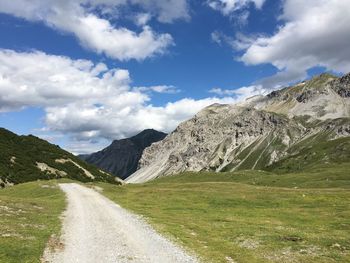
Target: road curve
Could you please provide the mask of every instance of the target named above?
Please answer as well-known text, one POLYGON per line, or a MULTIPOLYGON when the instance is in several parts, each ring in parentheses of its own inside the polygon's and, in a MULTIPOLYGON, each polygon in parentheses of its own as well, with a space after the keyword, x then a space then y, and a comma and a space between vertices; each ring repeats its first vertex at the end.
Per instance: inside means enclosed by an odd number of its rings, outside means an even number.
POLYGON ((160 235, 147 224, 137 216, 132 214, 111 201, 92 189, 73 183, 69 184, 60 184, 61 189, 67 194, 68 204, 63 223, 63 229, 62 240, 64 247, 62 250, 49 253, 45 256, 44 262, 61 263, 122 263, 126 262, 141 263, 174 263, 199 262, 196 258, 189 255, 179 247, 160 235))

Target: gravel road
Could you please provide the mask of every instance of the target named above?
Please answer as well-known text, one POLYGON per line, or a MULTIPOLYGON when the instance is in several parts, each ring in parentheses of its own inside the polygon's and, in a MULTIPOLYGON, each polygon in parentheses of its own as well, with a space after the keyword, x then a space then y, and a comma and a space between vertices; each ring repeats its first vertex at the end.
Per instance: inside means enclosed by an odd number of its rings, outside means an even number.
POLYGON ((111 262, 116 263, 132 262, 137 263, 174 263, 199 262, 196 258, 189 255, 179 247, 156 232, 146 223, 139 217, 127 211, 103 196, 94 190, 80 185, 72 183, 73 184, 60 184, 61 189, 66 193, 68 200, 68 207, 64 218, 62 240, 64 248, 59 251, 52 252, 46 254, 44 261, 56 263, 107 263, 111 262))

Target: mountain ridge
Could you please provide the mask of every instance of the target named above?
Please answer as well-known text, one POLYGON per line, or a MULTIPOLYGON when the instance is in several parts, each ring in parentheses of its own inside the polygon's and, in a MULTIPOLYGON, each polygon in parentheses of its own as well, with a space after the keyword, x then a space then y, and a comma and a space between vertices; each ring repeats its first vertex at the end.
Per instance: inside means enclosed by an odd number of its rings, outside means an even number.
POLYGON ((307 115, 317 119, 326 120, 327 118, 334 119, 344 117, 350 117, 350 73, 338 78, 330 74, 324 73, 307 81, 302 82, 293 86, 274 91, 265 96, 261 96, 239 103, 241 105, 247 107, 252 107, 261 110, 269 111, 286 115, 289 117, 307 115))
POLYGON ((102 171, 97 168, 82 161, 72 154, 62 149, 58 146, 32 135, 24 136, 20 136, 4 128, 0 128, 0 187, 3 187, 15 184, 38 180, 46 180, 51 179, 68 178, 84 182, 99 181, 121 184, 121 182, 117 180, 111 175, 102 171))
POLYGON ((87 162, 93 164, 110 173, 123 179, 127 178, 131 174, 137 170, 139 160, 141 157, 143 150, 149 146, 153 143, 163 139, 166 135, 165 133, 157 131, 153 129, 147 129, 129 138, 119 140, 115 140, 107 147, 99 152, 93 153, 89 155, 78 156, 87 162))
POLYGON ((296 150, 301 151, 310 138, 314 138, 315 143, 322 139, 328 141, 350 136, 350 74, 338 78, 328 74, 323 74, 312 79, 287 88, 272 92, 266 96, 258 97, 233 105, 226 105, 214 104, 202 110, 191 119, 182 123, 162 141, 146 148, 139 163, 139 170, 128 178, 126 182, 144 182, 162 176, 170 175, 187 171, 231 171, 249 169, 265 169, 275 163, 291 155, 289 151, 294 145, 302 145, 296 150))

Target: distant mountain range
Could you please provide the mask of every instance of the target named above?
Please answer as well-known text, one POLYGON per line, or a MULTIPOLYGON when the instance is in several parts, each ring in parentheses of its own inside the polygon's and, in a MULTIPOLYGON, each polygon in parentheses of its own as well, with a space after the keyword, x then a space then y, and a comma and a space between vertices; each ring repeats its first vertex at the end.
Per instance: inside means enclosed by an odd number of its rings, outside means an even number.
POLYGON ((95 165, 108 172, 120 178, 125 179, 126 178, 137 170, 139 161, 145 148, 149 147, 152 143, 157 142, 165 138, 167 134, 151 129, 147 129, 136 135, 130 138, 118 140, 113 141, 111 145, 104 149, 98 152, 88 155, 80 155, 79 157, 89 163, 95 165))
POLYGON ((169 135, 153 130, 146 130, 130 138, 113 141, 111 145, 101 151, 88 155, 75 156, 45 141, 33 136, 19 136, 4 129, 0 129, 0 187, 39 179, 70 178, 86 182, 95 180, 115 183, 119 183, 117 176, 131 183, 145 182, 163 176, 167 176, 188 171, 206 171, 227 172, 241 170, 264 170, 276 173, 288 173, 329 169, 332 175, 332 167, 350 163, 350 73, 340 78, 326 73, 307 81, 272 92, 265 96, 256 96, 238 104, 230 105, 214 104, 202 110, 191 119, 182 123, 169 135))
POLYGON ((291 172, 318 167, 336 165, 350 162, 350 73, 340 78, 327 74, 323 74, 312 79, 287 88, 272 92, 266 96, 257 96, 239 104, 231 105, 214 104, 204 109, 191 119, 180 124, 176 129, 163 140, 145 149, 139 163, 140 169, 125 180, 134 183, 144 182, 158 177, 170 175, 187 171, 232 171, 250 169, 268 170, 278 172, 291 172))
POLYGON ((121 183, 113 176, 100 170, 96 167, 86 163, 70 153, 60 148, 34 136, 19 136, 5 129, 0 128, 0 187, 42 179, 68 178, 85 182, 96 181, 100 181, 112 183, 121 183))

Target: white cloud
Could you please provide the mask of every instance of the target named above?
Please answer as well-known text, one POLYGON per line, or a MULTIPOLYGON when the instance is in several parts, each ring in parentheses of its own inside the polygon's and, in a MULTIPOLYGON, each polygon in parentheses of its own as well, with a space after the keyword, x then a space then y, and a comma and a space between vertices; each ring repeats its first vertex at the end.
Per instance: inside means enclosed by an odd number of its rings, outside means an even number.
POLYGON ((74 30, 74 32, 79 39, 82 45, 98 53, 104 53, 112 58, 122 60, 128 60, 132 59, 143 60, 151 56, 158 54, 163 54, 168 46, 173 44, 173 40, 170 34, 163 34, 159 35, 153 32, 149 26, 143 26, 141 33, 138 34, 125 28, 120 28, 116 29, 112 27, 110 23, 93 15, 88 16, 80 19, 79 23, 74 30))
POLYGON ((66 134, 71 136, 67 146, 72 151, 86 152, 90 149, 96 149, 96 145, 104 145, 106 139, 108 140, 126 137, 148 128, 152 128, 167 132, 171 131, 181 122, 191 117, 204 107, 214 103, 233 103, 247 96, 249 90, 239 90, 235 96, 213 97, 197 100, 186 98, 159 107, 153 106, 150 102, 149 92, 168 92, 172 90, 178 90, 174 87, 165 85, 140 88, 130 86, 131 81, 128 70, 118 69, 109 69, 103 64, 95 64, 87 60, 73 60, 67 57, 48 55, 42 52, 19 52, 0 49, 0 111, 9 111, 18 110, 28 107, 42 107, 45 112, 45 127, 43 131, 45 136, 52 134, 66 134))
POLYGON ((247 65, 272 64, 278 69, 278 73, 273 77, 265 79, 261 82, 264 86, 268 86, 272 87, 281 84, 302 79, 307 76, 307 70, 316 66, 324 67, 328 70, 332 70, 344 73, 350 71, 350 37, 349 30, 350 18, 349 14, 350 6, 350 1, 338 0, 287 0, 284 2, 283 13, 280 17, 284 23, 273 36, 261 36, 241 43, 241 47, 246 51, 240 59, 247 65))
POLYGON ((131 3, 140 5, 145 9, 157 16, 157 21, 164 23, 170 23, 175 20, 182 19, 188 20, 190 18, 189 13, 189 7, 188 0, 134 0, 130 0, 131 3))
POLYGON ((156 16, 159 21, 164 22, 172 22, 177 19, 186 19, 189 17, 187 0, 172 0, 168 1, 154 0, 148 0, 144 1, 138 0, 78 0, 74 1, 66 0, 34 0, 29 2, 25 0, 15 0, 11 1, 2 1, 0 8, 0 12, 12 15, 32 21, 40 21, 51 27, 67 33, 74 34, 83 46, 98 53, 103 53, 112 58, 120 60, 128 60, 132 59, 141 60, 158 54, 162 54, 174 43, 171 35, 164 33, 160 34, 153 31, 151 27, 147 25, 151 15, 156 16), (126 5, 137 5, 146 10, 146 13, 135 18, 135 23, 142 27, 136 32, 123 27, 117 27, 108 20, 107 17, 111 18, 114 22, 120 14, 119 11, 126 5), (96 10, 103 14, 109 14, 102 17, 98 17, 96 10))
POLYGON ((222 44, 222 36, 220 32, 219 31, 215 31, 211 33, 211 37, 212 41, 220 45, 222 44))
MULTIPOLYGON (((88 99, 93 97, 97 100, 102 99, 111 95, 119 94, 128 90, 130 80, 128 71, 120 69, 114 69, 108 70, 104 64, 94 64, 90 61, 86 60, 71 60, 70 58, 58 56, 51 56, 41 52, 20 53, 8 50, 0 50, 0 110, 14 109, 23 107, 40 105, 45 106, 60 105, 76 101, 78 99, 88 99)), ((140 99, 144 99, 142 94, 138 94, 140 99)))
POLYGON ((133 90, 141 92, 153 92, 160 93, 171 94, 175 94, 180 92, 181 91, 174 86, 170 85, 156 85, 158 86, 142 87, 134 87, 133 90))
POLYGON ((203 100, 184 99, 171 103, 166 104, 164 107, 156 107, 151 105, 137 103, 124 105, 111 105, 96 109, 87 104, 71 104, 65 107, 51 107, 47 108, 47 112, 46 123, 51 129, 65 133, 74 134, 77 139, 84 140, 94 139, 101 137, 111 139, 127 137, 145 129, 153 128, 161 131, 170 132, 181 122, 191 117, 204 107, 214 103, 226 102, 231 103, 236 100, 229 98, 220 99, 218 98, 208 98, 203 100))
POLYGON ((151 15, 148 13, 140 13, 136 15, 136 24, 140 26, 144 26, 148 23, 151 18, 151 15))
POLYGON ((243 100, 253 96, 259 95, 263 95, 267 93, 267 90, 265 89, 260 85, 256 85, 251 86, 243 87, 236 89, 228 89, 214 88, 208 91, 211 93, 221 96, 231 96, 235 97, 239 100, 243 100))
MULTIPOLYGON (((208 5, 212 8, 219 11, 223 14, 226 15, 230 15, 235 12, 241 9, 245 9, 246 8, 250 6, 248 5, 254 4, 255 7, 259 9, 262 8, 263 4, 264 4, 265 0, 208 0, 208 5)), ((248 13, 244 11, 243 15, 244 14, 245 19, 247 19, 248 13)))
MULTIPOLYGON (((207 2, 210 7, 220 12, 225 16, 229 16, 231 20, 237 27, 241 27, 247 25, 250 14, 249 8, 252 4, 256 9, 261 9, 266 0, 209 0, 207 2)), ((250 38, 247 37, 237 32, 235 37, 226 35, 226 34, 218 30, 216 30, 211 33, 211 37, 212 41, 220 45, 226 44, 236 50, 241 50, 247 47, 247 44, 251 44, 250 38)))
MULTIPOLYGON (((105 140, 100 141, 93 143, 92 143, 88 141, 76 141, 72 140, 74 141, 70 141, 68 145, 67 144, 66 149, 72 153, 77 155, 82 154, 90 154, 94 152, 100 151, 102 149, 107 147, 112 142, 105 140)), ((42 138, 40 135, 38 137, 42 138)))
POLYGON ((188 0, 78 0, 81 2, 88 3, 94 6, 99 6, 104 8, 116 8, 120 6, 133 5, 139 7, 145 11, 152 16, 155 16, 159 22, 166 23, 171 23, 177 20, 182 19, 187 20, 190 18, 189 11, 189 5, 188 0))
POLYGON ((235 40, 235 38, 229 36, 221 32, 216 30, 217 31, 215 31, 211 33, 211 37, 212 41, 219 45, 226 44, 235 49, 239 48, 238 47, 237 44, 237 40, 235 40))

